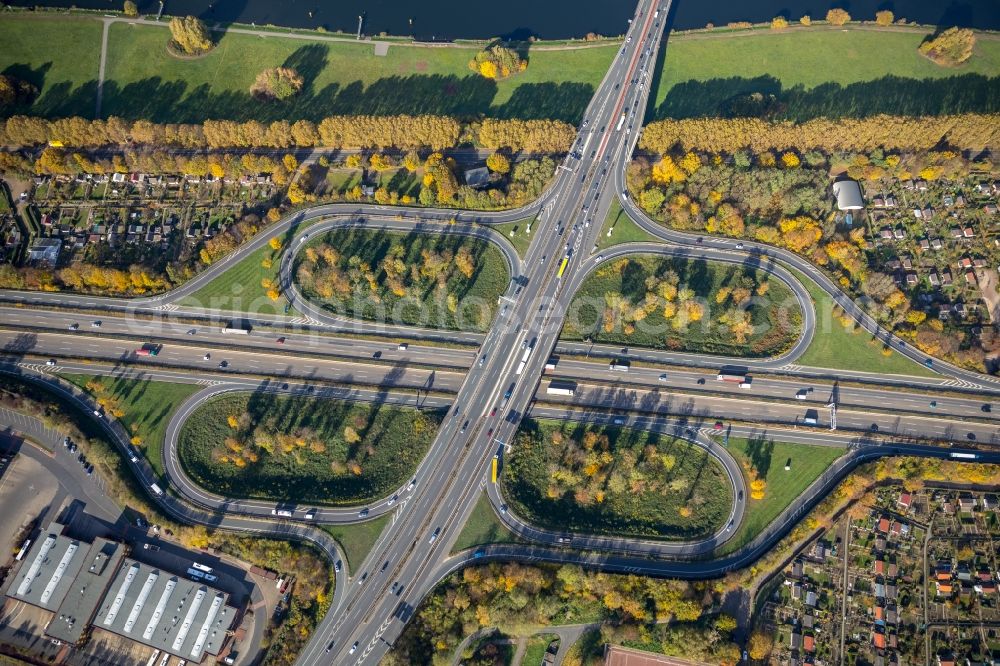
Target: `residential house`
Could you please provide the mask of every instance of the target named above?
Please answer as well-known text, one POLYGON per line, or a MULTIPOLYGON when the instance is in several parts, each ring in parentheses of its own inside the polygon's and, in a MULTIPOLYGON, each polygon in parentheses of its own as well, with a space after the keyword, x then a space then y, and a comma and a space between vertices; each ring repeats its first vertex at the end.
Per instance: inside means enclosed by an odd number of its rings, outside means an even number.
POLYGON ((904 512, 910 508, 912 500, 912 495, 908 492, 902 492, 897 499, 897 503, 904 511, 904 512))

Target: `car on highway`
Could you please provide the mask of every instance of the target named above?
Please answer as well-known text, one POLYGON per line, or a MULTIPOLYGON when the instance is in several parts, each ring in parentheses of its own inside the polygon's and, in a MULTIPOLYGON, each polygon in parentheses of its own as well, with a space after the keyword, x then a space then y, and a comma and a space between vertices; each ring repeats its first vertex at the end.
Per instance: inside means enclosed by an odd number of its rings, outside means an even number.
POLYGON ((741 242, 740 242, 736 244, 736 249, 742 249, 744 248, 744 244, 741 242))
POLYGON ((464 433, 466 430, 470 422, 467 420, 462 426, 460 430, 460 433, 464 433))
POLYGON ((369 514, 369 510, 370 509, 366 508, 359 511, 359 517, 363 518, 368 516, 369 514))
POLYGON ((223 369, 227 368, 229 364, 228 361, 224 360, 219 363, 218 368, 223 369))
POLYGON ((100 328, 102 325, 102 321, 98 320, 94 320, 96 321, 91 322, 91 327, 94 328, 100 328))
POLYGON ((490 428, 488 431, 487 436, 488 438, 493 436, 494 428, 490 428))
POLYGON ((352 646, 349 651, 349 654, 354 654, 356 651, 358 647, 359 643, 357 640, 352 646))
POLYGON ((211 359, 211 355, 210 353, 206 353, 203 357, 203 360, 207 361, 211 359))
POLYGON ((68 449, 70 445, 71 441, 70 437, 66 436, 63 441, 63 446, 68 449))
POLYGON ((480 359, 479 362, 479 366, 482 367, 485 363, 487 357, 488 356, 484 354, 480 359))
POLYGON ((278 344, 284 344, 286 340, 287 339, 283 336, 278 338, 277 337, 276 342, 278 344))
POLYGON ((68 330, 75 331, 79 329, 79 324, 77 323, 73 323, 68 326, 68 330))
POLYGON ((87 463, 85 466, 85 470, 88 476, 89 476, 93 475, 94 467, 95 466, 91 463, 87 463))
POLYGON ((490 417, 492 417, 496 415, 497 411, 497 407, 494 406, 491 410, 489 414, 490 417))
POLYGON ((367 579, 368 573, 366 570, 361 576, 358 581, 358 585, 362 585, 365 581, 367 579))
POLYGON ((148 543, 143 544, 143 549, 146 550, 153 552, 160 550, 160 546, 159 546, 155 544, 148 543))
POLYGON ((387 502, 387 506, 391 506, 396 502, 398 498, 398 493, 397 495, 393 495, 387 502))
POLYGON ((389 560, 386 560, 382 566, 380 570, 382 572, 386 571, 386 570, 389 566, 390 562, 389 560))
POLYGON ((804 400, 807 398, 809 391, 804 388, 798 391, 795 395, 795 399, 800 400, 804 400))
POLYGON ((658 380, 658 381, 662 382, 666 382, 668 378, 666 373, 664 373, 659 375, 658 380))
POLYGON ((408 347, 408 343, 399 343, 397 347, 397 351, 407 351, 408 347))
POLYGON ((924 360, 924 365, 928 368, 932 368, 933 364, 933 360, 929 358, 924 360))
POLYGON ((377 351, 373 353, 372 358, 376 359, 380 359, 382 355, 382 351, 377 351))
POLYGON ((506 504, 501 504, 500 509, 500 513, 503 514, 501 515, 506 514, 508 508, 506 504))
POLYGON ((437 527, 432 534, 428 542, 429 544, 433 544, 441 533, 441 527, 437 527))
POLYGON ((327 645, 326 650, 327 653, 331 652, 332 649, 334 645, 335 641, 329 641, 331 642, 327 645))
POLYGON ((338 559, 335 563, 335 571, 336 573, 340 573, 342 569, 342 561, 338 559))
POLYGON ((413 491, 416 485, 417 481, 418 480, 414 479, 408 484, 407 489, 407 491, 413 491))
POLYGON ((186 333, 186 335, 188 335, 192 336, 196 334, 196 329, 189 329, 186 333))
POLYGON ((622 417, 614 417, 612 421, 613 425, 624 425, 626 420, 622 417))
POLYGON ((56 361, 53 359, 49 359, 46 363, 47 366, 54 366, 56 365, 56 361))

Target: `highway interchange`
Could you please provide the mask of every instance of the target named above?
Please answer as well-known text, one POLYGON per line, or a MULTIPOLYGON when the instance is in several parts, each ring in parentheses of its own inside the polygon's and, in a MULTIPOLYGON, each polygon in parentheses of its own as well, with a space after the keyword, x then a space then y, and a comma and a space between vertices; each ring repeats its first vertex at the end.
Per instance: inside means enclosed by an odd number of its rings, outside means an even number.
MULTIPOLYGON (((93 400, 54 376, 56 372, 107 374, 204 385, 171 417, 163 458, 170 484, 178 494, 154 497, 176 519, 230 529, 313 541, 333 562, 342 558, 335 541, 310 523, 351 523, 391 512, 394 519, 363 564, 339 573, 333 606, 298 660, 300 664, 377 663, 399 635, 412 610, 443 576, 477 558, 475 553, 449 554, 484 487, 495 508, 503 504, 498 487, 486 482, 492 458, 511 442, 524 415, 622 424, 687 438, 716 457, 728 474, 735 499, 729 519, 713 536, 686 543, 556 533, 536 528, 507 510, 501 517, 514 532, 537 545, 489 546, 477 555, 483 559, 576 562, 609 570, 695 578, 719 575, 748 564, 765 552, 858 463, 886 455, 949 456, 957 450, 934 442, 996 443, 998 434, 992 403, 1000 393, 997 380, 934 360, 931 366, 942 378, 894 378, 802 368, 793 364, 811 341, 817 319, 807 292, 785 266, 802 271, 868 330, 920 365, 928 359, 883 330, 820 271, 794 254, 766 246, 674 232, 648 219, 625 194, 624 173, 636 142, 649 91, 648 83, 670 2, 640 1, 625 43, 588 107, 578 140, 543 197, 522 209, 495 214, 345 205, 317 206, 290 216, 176 290, 149 298, 113 299, 58 293, 1 292, 0 302, 1 371, 42 383, 92 412, 93 400), (215 497, 189 480, 177 459, 177 433, 186 418, 211 394, 247 390, 422 406, 447 411, 441 428, 411 483, 364 507, 308 507, 314 519, 274 520, 272 501, 215 497), (776 358, 747 360, 629 349, 634 363, 627 374, 609 370, 607 359, 621 356, 621 348, 558 341, 566 308, 579 285, 601 263, 636 251, 754 265, 789 285, 803 314, 802 334, 791 348, 776 358), (309 235, 354 224, 377 229, 469 234, 497 244, 514 277, 486 333, 456 333, 338 317, 314 305, 298 292, 291 277, 294 255, 309 235), (846 454, 813 483, 802 498, 747 545, 722 558, 684 560, 709 554, 736 532, 745 509, 743 473, 721 443, 726 433, 843 447, 846 454), (279 282, 302 321, 286 316, 251 316, 256 330, 248 336, 225 335, 219 325, 228 315, 187 304, 194 293, 277 235, 285 243, 279 282), (594 249, 605 212, 616 197, 639 225, 664 243, 621 244, 598 254, 594 249), (535 217, 533 240, 524 257, 487 225, 535 217), (714 379, 718 367, 733 361, 755 373, 751 391, 714 379), (552 376, 577 382, 576 396, 547 396, 545 387, 552 376), (135 356, 136 347, 151 339, 165 346, 156 358, 135 356), (828 431, 830 402, 837 404, 838 432, 828 431), (806 408, 820 415, 816 428, 800 422, 806 408), (525 348, 531 348, 523 373, 514 372, 525 348), (554 370, 543 367, 554 353, 562 355, 554 370), (565 275, 556 276, 561 257, 569 255, 565 275)), ((117 446, 127 449, 129 436, 120 424, 104 415, 100 420, 117 446)), ((147 487, 158 480, 142 460, 134 470, 147 487)), ((1000 462, 1000 453, 978 450, 980 461, 1000 462)))

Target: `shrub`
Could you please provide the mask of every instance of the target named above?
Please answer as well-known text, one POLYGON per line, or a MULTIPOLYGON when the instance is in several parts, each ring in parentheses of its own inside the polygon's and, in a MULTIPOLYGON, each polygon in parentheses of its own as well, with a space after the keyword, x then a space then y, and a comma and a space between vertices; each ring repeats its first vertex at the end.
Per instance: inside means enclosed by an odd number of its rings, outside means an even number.
POLYGON ((827 22, 835 26, 842 26, 851 20, 850 14, 845 9, 835 8, 828 11, 826 17, 827 22))
POLYGON ((875 18, 876 24, 880 25, 885 26, 891 25, 894 21, 894 13, 889 10, 884 10, 876 12, 875 18))
POLYGON ((138 17, 138 9, 136 3, 132 0, 125 0, 123 8, 123 12, 125 16, 130 17, 138 17))
POLYGON ((972 30, 963 28, 952 27, 932 38, 923 42, 919 48, 919 52, 941 66, 953 66, 966 62, 972 55, 976 38, 972 30))
POLYGON ((799 20, 800 24, 804 26, 810 26, 811 24, 811 17, 807 14, 808 15, 803 15, 799 20))
POLYGON ((772 19, 770 26, 772 30, 782 30, 788 27, 788 21, 784 17, 778 16, 772 19))
POLYGON ((263 70, 259 73, 250 89, 251 94, 259 98, 285 100, 295 95, 303 88, 304 78, 294 68, 277 67, 263 70))

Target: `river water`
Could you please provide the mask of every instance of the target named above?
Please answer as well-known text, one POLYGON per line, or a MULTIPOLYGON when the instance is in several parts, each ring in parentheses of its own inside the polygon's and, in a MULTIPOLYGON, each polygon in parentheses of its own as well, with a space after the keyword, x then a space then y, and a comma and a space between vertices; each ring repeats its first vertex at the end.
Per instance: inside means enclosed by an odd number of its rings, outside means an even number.
MULTIPOLYGON (((590 32, 606 35, 622 35, 634 10, 634 2, 615 0, 508 0, 502 3, 479 3, 465 0, 215 0, 165 0, 165 13, 176 15, 194 14, 208 21, 272 24, 295 27, 320 27, 352 33, 357 30, 359 14, 364 16, 363 30, 367 34, 411 35, 423 39, 485 38, 499 36, 522 38, 532 35, 547 39, 581 37, 590 32)), ((779 14, 796 20, 805 13, 820 19, 832 5, 846 6, 855 19, 872 19, 878 9, 892 9, 898 17, 925 24, 1000 29, 1000 0, 854 0, 835 2, 828 0, 716 0, 675 0, 671 24, 674 29, 700 28, 711 22, 718 26, 735 21, 764 22, 779 14)), ((40 4, 109 10, 122 8, 122 0, 16 0, 9 4, 30 6, 40 4)), ((138 0, 138 5, 143 13, 156 13, 159 3, 155 0, 138 0)))

